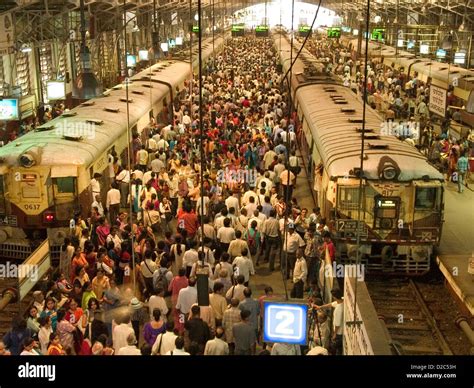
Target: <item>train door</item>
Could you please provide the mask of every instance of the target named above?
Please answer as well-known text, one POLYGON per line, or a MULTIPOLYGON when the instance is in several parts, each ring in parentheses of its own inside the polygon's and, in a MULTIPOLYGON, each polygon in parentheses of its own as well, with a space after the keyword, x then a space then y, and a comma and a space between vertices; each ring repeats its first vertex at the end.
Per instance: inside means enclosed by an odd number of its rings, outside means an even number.
POLYGON ((54 166, 51 170, 51 176, 53 192, 53 197, 55 216, 57 221, 68 221, 73 217, 75 212, 79 210, 77 186, 77 166, 54 166))

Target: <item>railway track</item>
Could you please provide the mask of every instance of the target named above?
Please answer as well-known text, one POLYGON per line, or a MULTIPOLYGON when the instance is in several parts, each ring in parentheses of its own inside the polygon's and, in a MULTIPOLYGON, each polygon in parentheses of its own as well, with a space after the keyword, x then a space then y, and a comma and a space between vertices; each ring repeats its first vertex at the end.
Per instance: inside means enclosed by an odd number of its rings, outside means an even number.
POLYGON ((412 279, 402 279, 398 278, 390 279, 373 279, 366 283, 376 310, 380 318, 384 320, 394 346, 400 354, 407 355, 454 355, 438 325, 437 320, 443 317, 434 316, 417 285, 412 279))

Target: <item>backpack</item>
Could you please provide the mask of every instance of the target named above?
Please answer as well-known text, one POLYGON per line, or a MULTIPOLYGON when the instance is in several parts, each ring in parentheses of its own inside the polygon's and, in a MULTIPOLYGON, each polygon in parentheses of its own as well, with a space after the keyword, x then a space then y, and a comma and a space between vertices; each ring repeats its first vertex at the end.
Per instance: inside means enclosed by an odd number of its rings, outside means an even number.
POLYGON ((153 275, 153 286, 155 291, 161 287, 164 291, 164 295, 165 297, 169 295, 168 289, 169 285, 168 278, 167 280, 166 275, 169 271, 170 270, 162 271, 160 270, 162 269, 158 269, 158 276, 153 275))
POLYGON ((247 243, 249 247, 250 253, 251 255, 255 255, 257 252, 257 244, 256 237, 257 233, 254 229, 254 233, 252 237, 250 234, 251 229, 249 229, 247 233, 247 243))

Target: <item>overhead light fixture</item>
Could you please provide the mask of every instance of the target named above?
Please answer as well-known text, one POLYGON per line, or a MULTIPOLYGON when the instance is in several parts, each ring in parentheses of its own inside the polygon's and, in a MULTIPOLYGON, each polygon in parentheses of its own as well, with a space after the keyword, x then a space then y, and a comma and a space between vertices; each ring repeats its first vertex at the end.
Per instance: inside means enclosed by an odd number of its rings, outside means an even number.
POLYGON ((376 23, 380 23, 381 19, 382 19, 381 16, 377 15, 374 17, 374 22, 376 23))
POLYGON ((465 27, 464 22, 464 18, 461 24, 458 29, 458 31, 464 31, 465 27))
POLYGON ((199 20, 199 15, 197 12, 194 17, 194 20, 197 21, 199 20))

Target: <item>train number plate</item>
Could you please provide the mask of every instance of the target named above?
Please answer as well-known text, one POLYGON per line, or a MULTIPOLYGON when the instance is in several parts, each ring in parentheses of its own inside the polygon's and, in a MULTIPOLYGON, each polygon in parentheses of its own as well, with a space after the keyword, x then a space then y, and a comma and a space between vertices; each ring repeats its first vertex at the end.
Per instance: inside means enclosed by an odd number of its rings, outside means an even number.
MULTIPOLYGON (((355 237, 357 233, 357 223, 359 223, 355 220, 338 220, 337 223, 337 229, 339 232, 343 232, 346 234, 351 234, 355 237)), ((367 237, 368 235, 368 231, 366 226, 362 221, 361 223, 360 232, 362 237, 367 237)))
POLYGON ((17 220, 17 216, 10 215, 12 216, 0 216, 0 226, 11 226, 16 227, 18 224, 17 220))

